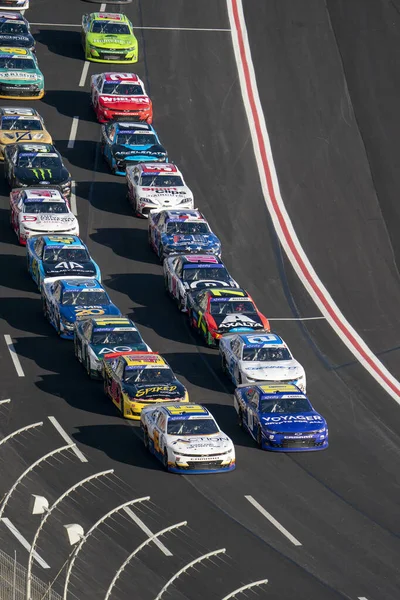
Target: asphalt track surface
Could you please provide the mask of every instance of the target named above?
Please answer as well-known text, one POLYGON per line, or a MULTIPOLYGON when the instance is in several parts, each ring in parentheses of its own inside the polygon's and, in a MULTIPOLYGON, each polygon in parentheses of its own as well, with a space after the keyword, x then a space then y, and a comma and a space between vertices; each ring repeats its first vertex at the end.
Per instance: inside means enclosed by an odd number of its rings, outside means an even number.
MULTIPOLYGON (((253 596, 265 598, 398 600, 400 591, 399 557, 399 408, 353 358, 324 321, 277 321, 272 323, 307 370, 309 396, 330 424, 330 448, 327 452, 291 455, 262 453, 236 426, 231 396, 233 388, 221 373, 217 353, 207 349, 192 335, 185 320, 164 294, 161 267, 147 245, 146 222, 133 217, 125 198, 124 178, 111 177, 98 152, 99 130, 89 106, 88 85, 79 88, 83 60, 78 27, 33 26, 39 61, 46 78, 47 95, 34 105, 42 114, 77 183, 77 204, 82 236, 102 270, 103 279, 115 303, 136 322, 149 345, 164 355, 189 389, 191 399, 209 405, 224 430, 235 440, 238 467, 232 474, 197 477, 168 475, 144 451, 136 426, 123 422, 103 396, 101 385, 89 380, 74 358, 71 342, 60 340, 42 316, 40 299, 25 270, 24 252, 9 228, 7 188, 2 184, 0 206, 1 247, 0 348, 1 397, 13 399, 11 405, 0 407, 3 434, 41 419, 45 425, 0 451, 2 495, 30 462, 65 443, 46 418, 53 414, 89 460, 84 464, 72 453, 63 453, 30 475, 16 492, 4 514, 30 542, 39 521, 28 513, 29 494, 40 493, 53 502, 62 492, 88 474, 113 469, 116 473, 73 495, 47 522, 37 550, 51 569, 33 568, 44 582, 53 579, 69 554, 62 525, 77 522, 87 530, 102 514, 132 497, 152 496, 137 513, 153 532, 186 519, 189 526, 162 539, 172 557, 151 546, 122 574, 115 597, 152 600, 173 573, 199 555, 226 547, 224 559, 216 558, 183 575, 167 598, 218 600, 242 584, 264 578, 270 582, 253 596), (302 544, 295 546, 248 503, 244 496, 251 495, 302 544), (2 338, 11 334, 26 377, 18 377, 2 338), (74 149, 66 148, 74 115, 80 118, 74 149)), ((244 10, 257 79, 283 197, 301 242, 317 272, 346 317, 395 376, 399 377, 399 275, 397 168, 400 9, 395 1, 247 0, 244 10)), ((175 28, 229 29, 225 1, 148 0, 132 4, 125 10, 137 27, 169 27, 173 30, 137 29, 141 60, 135 69, 144 80, 155 107, 154 124, 172 160, 181 167, 200 207, 223 242, 223 257, 230 270, 270 318, 318 317, 317 311, 280 250, 263 201, 240 91, 229 31, 180 31, 175 28)), ((146 536, 124 513, 102 528, 85 547, 75 565, 70 585, 71 597, 101 599, 118 566, 146 536)), ((79 1, 37 0, 26 15, 32 23, 80 23, 81 15, 96 5, 79 1)), ((1 524, 1 547, 26 565, 27 553, 1 524)), ((103 71, 102 65, 90 65, 89 74, 103 71)))

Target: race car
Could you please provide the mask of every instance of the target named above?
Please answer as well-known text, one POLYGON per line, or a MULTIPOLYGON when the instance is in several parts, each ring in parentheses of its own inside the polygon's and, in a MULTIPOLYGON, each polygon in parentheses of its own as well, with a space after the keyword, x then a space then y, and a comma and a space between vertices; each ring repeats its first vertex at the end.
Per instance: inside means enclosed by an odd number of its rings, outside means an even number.
POLYGON ((31 100, 41 99, 44 95, 44 77, 39 68, 37 60, 34 53, 30 49, 0 46, 0 98, 7 98, 31 100))
POLYGON ((104 316, 94 316, 89 315, 82 317, 86 320, 77 320, 74 329, 74 345, 75 355, 78 360, 85 368, 90 378, 102 378, 103 362, 104 356, 120 352, 147 352, 152 350, 143 340, 135 324, 130 319, 120 316, 116 317, 104 316))
POLYGON ((166 258, 163 263, 164 279, 166 290, 177 303, 179 310, 186 312, 187 308, 186 303, 188 293, 192 291, 198 291, 204 288, 216 287, 239 288, 238 283, 233 279, 220 259, 216 255, 188 254, 181 255, 173 255, 166 258))
POLYGON ((36 142, 52 144, 52 139, 49 133, 45 128, 43 120, 37 111, 31 108, 13 107, 1 108, 0 109, 0 161, 4 161, 4 150, 6 146, 18 143, 36 142))
POLYGON ((188 402, 188 394, 186 388, 178 380, 165 359, 155 353, 149 352, 119 352, 104 355, 103 363, 104 391, 117 407, 125 418, 139 420, 142 409, 147 405, 162 402, 188 402))
POLYGON ((27 265, 28 271, 40 290, 41 290, 44 283, 55 281, 59 279, 65 279, 92 278, 101 281, 101 275, 99 267, 90 256, 87 248, 81 239, 77 236, 61 235, 54 234, 37 236, 28 239, 26 244, 27 252, 27 265))
POLYGON ((35 40, 30 31, 30 26, 27 20, 18 12, 8 12, 3 9, 0 1, 0 45, 4 45, 16 48, 26 48, 35 52, 35 40))
POLYGON ((142 217, 148 217, 150 212, 154 210, 174 208, 193 209, 194 207, 193 195, 191 191, 186 185, 184 180, 182 174, 174 164, 145 163, 140 163, 139 165, 128 167, 126 173, 128 190, 127 195, 136 215, 142 217))
POLYGON ((130 73, 108 73, 96 74, 91 77, 91 102, 97 118, 100 123, 106 123, 107 121, 119 118, 128 118, 138 122, 145 121, 151 124, 153 119, 153 112, 152 103, 146 92, 144 85, 140 78, 136 74, 130 73))
POLYGON ((277 452, 295 452, 325 450, 328 446, 328 427, 324 418, 314 409, 309 400, 301 390, 293 384, 287 384, 270 382, 263 384, 242 384, 237 387, 234 394, 234 406, 237 412, 239 425, 249 432, 260 448, 277 452))
POLYGON ((274 381, 296 384, 305 394, 306 390, 306 376, 303 368, 298 361, 294 359, 289 349, 281 337, 276 334, 270 333, 250 334, 241 333, 223 335, 219 344, 219 351, 221 359, 222 370, 230 376, 234 384, 274 381))
POLYGON ((11 190, 10 199, 10 221, 20 244, 25 245, 28 238, 34 235, 56 233, 74 235, 79 235, 79 226, 78 221, 71 211, 65 199, 57 189, 38 188, 24 188, 11 190))
POLYGON ((69 199, 71 195, 71 176, 63 163, 61 155, 52 144, 39 143, 37 144, 19 143, 6 147, 4 153, 4 174, 11 188, 18 188, 35 185, 55 185, 60 186, 63 195, 69 199))
POLYGON ((112 121, 102 126, 102 133, 101 146, 103 155, 113 173, 117 175, 125 175, 127 166, 147 159, 154 161, 165 162, 167 159, 167 152, 161 144, 159 139, 153 127, 147 123, 138 123, 118 121, 112 121))
POLYGON ((138 60, 138 43, 133 31, 132 24, 124 14, 110 13, 100 13, 83 14, 81 30, 82 43, 85 54, 85 59, 93 62, 114 63, 136 63, 138 60))
POLYGON ((149 213, 148 237, 150 245, 162 262, 167 255, 180 253, 211 253, 221 257, 221 242, 212 231, 204 216, 198 210, 172 209, 149 213))
POLYGON ((0 0, 0 10, 3 11, 17 11, 23 15, 25 12, 29 7, 29 0, 0 0))
POLYGON ((74 339, 74 323, 82 319, 86 319, 91 316, 110 315, 121 315, 120 310, 112 303, 110 298, 100 283, 93 279, 79 279, 75 280, 71 279, 65 280, 61 279, 54 282, 44 283, 42 287, 42 304, 44 315, 55 329, 61 338, 68 339, 74 339))
POLYGON ((187 307, 190 325, 203 336, 207 344, 213 348, 224 334, 232 332, 251 332, 262 333, 270 331, 270 325, 268 320, 258 309, 247 291, 241 289, 217 288, 206 289, 189 293, 187 297, 187 307))
POLYGON ((175 404, 161 404, 143 408, 140 418, 144 444, 146 448, 160 460, 166 470, 175 473, 201 474, 208 473, 220 473, 235 470, 235 449, 232 441, 219 427, 213 416, 204 406, 193 404, 175 404))

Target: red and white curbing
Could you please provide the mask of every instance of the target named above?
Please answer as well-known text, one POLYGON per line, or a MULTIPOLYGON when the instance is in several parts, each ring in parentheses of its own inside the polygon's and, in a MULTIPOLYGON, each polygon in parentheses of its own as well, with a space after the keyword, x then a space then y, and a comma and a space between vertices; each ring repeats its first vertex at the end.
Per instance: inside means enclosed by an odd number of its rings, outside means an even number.
POLYGON ((314 270, 300 243, 286 209, 281 194, 271 149, 270 141, 260 100, 250 48, 243 10, 242 0, 226 0, 235 57, 239 75, 241 91, 249 125, 264 198, 281 244, 298 276, 313 300, 336 333, 356 358, 383 388, 400 404, 400 384, 375 355, 345 318, 314 270))

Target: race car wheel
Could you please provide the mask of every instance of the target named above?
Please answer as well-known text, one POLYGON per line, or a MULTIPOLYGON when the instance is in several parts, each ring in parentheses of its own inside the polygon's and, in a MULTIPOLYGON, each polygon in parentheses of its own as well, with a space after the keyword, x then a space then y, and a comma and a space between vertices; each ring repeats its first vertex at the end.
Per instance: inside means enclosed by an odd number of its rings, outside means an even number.
POLYGON ((103 387, 104 393, 107 398, 109 397, 108 386, 106 377, 104 377, 104 382, 103 387))
POLYGON ((47 304, 44 298, 42 296, 42 308, 44 316, 47 320, 49 317, 47 308, 47 304))
POLYGON ((237 385, 241 385, 243 383, 242 381, 242 377, 240 372, 239 371, 236 378, 237 380, 237 385))
POLYGON ((258 427, 257 432, 257 444, 259 448, 262 448, 262 432, 260 427, 258 427))
POLYGON ((80 362, 82 362, 81 353, 78 342, 76 341, 76 337, 74 340, 74 352, 76 359, 80 362))
POLYGON ((145 429, 143 433, 143 440, 144 446, 146 449, 146 450, 150 451, 149 444, 149 437, 147 429, 145 429))
POLYGON ((162 246, 160 243, 158 250, 158 256, 161 263, 163 263, 164 259, 163 248, 162 250, 162 246))
POLYGON ((227 374, 228 371, 227 368, 226 360, 224 356, 222 356, 221 361, 221 368, 223 373, 226 374, 227 374))
POLYGON ((241 410, 239 410, 237 416, 238 427, 243 428, 243 414, 241 410))
POLYGON ((90 360, 88 355, 86 355, 85 366, 87 374, 88 374, 89 378, 93 378, 92 371, 90 365, 90 360))
POLYGON ((162 459, 162 463, 165 470, 168 471, 168 453, 166 449, 165 447, 162 459))

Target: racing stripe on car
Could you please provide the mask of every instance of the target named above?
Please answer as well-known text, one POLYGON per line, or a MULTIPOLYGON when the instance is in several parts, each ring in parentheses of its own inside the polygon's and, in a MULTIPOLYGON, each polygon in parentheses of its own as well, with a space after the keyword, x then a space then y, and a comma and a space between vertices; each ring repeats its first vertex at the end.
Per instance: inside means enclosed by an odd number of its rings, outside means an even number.
POLYGON ((271 149, 270 141, 260 100, 244 16, 242 0, 226 0, 235 58, 237 65, 242 95, 251 135, 264 199, 280 241, 296 273, 311 297, 336 333, 356 358, 383 388, 400 404, 400 383, 380 361, 346 319, 317 275, 304 251, 296 234, 282 198, 271 149))

